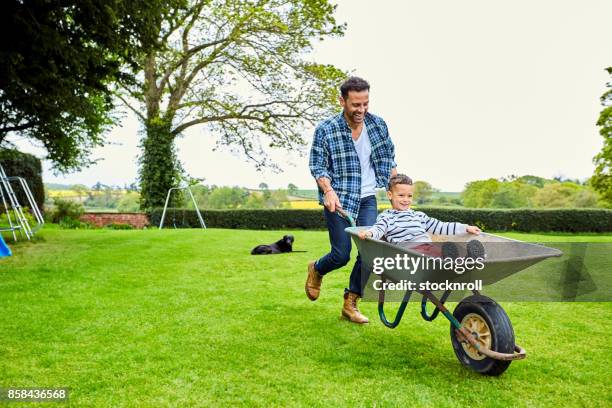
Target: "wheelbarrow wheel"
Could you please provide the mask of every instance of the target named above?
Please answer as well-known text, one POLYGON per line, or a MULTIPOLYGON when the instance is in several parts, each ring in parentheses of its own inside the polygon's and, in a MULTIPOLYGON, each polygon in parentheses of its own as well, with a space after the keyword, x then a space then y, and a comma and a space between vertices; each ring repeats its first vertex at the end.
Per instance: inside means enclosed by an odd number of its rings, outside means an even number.
MULTIPOLYGON (((464 298, 454 310, 453 316, 476 337, 481 346, 502 353, 513 353, 515 344, 514 332, 509 318, 503 308, 490 298, 479 295, 464 298)), ((462 364, 477 372, 492 376, 499 376, 507 369, 511 361, 498 360, 485 356, 477 351, 471 344, 461 342, 458 338, 454 327, 451 323, 450 331, 451 340, 455 354, 462 364)))

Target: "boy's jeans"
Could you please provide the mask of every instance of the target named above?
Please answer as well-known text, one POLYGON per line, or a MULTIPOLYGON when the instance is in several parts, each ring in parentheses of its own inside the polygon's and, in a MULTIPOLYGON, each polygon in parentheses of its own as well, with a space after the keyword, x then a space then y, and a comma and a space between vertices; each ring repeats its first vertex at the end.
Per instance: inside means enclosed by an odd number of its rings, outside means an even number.
MULTIPOLYGON (((348 263, 350 259, 351 245, 351 239, 349 234, 343 230, 350 226, 349 222, 341 216, 337 212, 333 213, 324 208, 324 214, 326 219, 331 247, 331 251, 315 262, 315 269, 322 275, 342 267, 348 263)), ((371 226, 376 222, 377 214, 377 203, 375 195, 361 198, 358 216, 356 220, 357 226, 371 226)), ((364 281, 362 283, 361 270, 361 259, 359 253, 350 275, 349 288, 345 289, 345 293, 348 291, 355 293, 362 297, 363 288, 367 280, 367 276, 363 277, 364 281)))

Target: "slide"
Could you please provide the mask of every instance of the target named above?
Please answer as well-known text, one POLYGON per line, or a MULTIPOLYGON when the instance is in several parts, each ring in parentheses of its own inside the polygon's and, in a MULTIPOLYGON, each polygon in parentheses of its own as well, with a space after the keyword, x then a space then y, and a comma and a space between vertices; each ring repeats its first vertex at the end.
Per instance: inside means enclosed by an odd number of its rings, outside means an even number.
POLYGON ((0 258, 3 257, 11 256, 12 254, 10 249, 6 244, 1 234, 0 237, 0 258))

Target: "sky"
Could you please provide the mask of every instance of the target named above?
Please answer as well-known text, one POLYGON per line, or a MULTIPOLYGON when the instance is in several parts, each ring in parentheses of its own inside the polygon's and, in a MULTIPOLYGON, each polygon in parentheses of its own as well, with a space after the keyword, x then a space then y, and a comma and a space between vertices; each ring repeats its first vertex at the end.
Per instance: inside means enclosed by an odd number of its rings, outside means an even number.
MULTIPOLYGON (((395 146, 398 170, 417 180, 425 180, 441 191, 461 191, 467 182, 480 179, 529 174, 551 178, 555 176, 584 179, 593 173, 592 157, 602 149, 603 141, 595 124, 602 107, 599 101, 609 77, 603 68, 612 65, 609 18, 612 14, 612 1, 481 1, 391 1, 343 0, 337 2, 336 21, 348 23, 345 36, 318 43, 307 58, 316 62, 332 64, 370 81, 370 111, 384 118, 395 146)), ((309 172, 307 150, 302 154, 279 153, 272 155, 284 169, 284 173, 258 172, 245 159, 226 150, 213 151, 215 137, 196 127, 188 130, 177 142, 179 159, 191 177, 204 178, 206 184, 233 185, 255 188, 263 181, 273 188, 285 188, 289 182, 306 189, 317 188, 309 172)), ((84 171, 63 175, 52 174, 49 163, 44 163, 44 182, 92 185, 99 181, 111 185, 125 185, 136 180, 140 124, 133 115, 128 114, 109 135, 110 145, 95 150, 93 157, 102 160, 84 171)), ((19 148, 42 157, 44 152, 20 140, 19 148)), ((304 129, 304 138, 311 143, 312 129, 304 129)))

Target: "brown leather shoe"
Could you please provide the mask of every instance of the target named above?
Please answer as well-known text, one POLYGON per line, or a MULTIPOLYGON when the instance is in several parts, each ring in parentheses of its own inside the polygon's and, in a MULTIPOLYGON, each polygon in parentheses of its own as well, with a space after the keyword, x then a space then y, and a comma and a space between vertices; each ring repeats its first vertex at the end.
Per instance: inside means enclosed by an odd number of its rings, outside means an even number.
POLYGON ((318 273, 315 268, 315 262, 313 261, 308 264, 308 272, 307 279, 305 285, 305 291, 308 298, 312 301, 318 300, 319 295, 323 276, 318 273))
POLYGON ((361 324, 365 324, 369 323, 369 319, 360 312, 357 306, 357 303, 360 298, 357 294, 352 292, 344 293, 344 303, 342 311, 342 317, 347 319, 355 323, 361 324))

